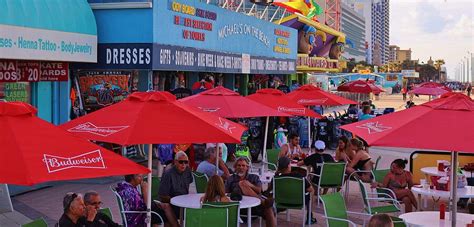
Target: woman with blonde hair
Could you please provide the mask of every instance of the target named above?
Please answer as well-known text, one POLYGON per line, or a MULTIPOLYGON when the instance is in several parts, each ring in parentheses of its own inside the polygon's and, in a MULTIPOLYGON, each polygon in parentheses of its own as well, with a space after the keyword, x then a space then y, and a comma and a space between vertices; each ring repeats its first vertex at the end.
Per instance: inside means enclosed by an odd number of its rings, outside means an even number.
POLYGON ((338 147, 336 149, 336 153, 335 160, 339 162, 345 162, 350 163, 352 159, 353 159, 355 155, 355 151, 352 150, 348 139, 346 136, 341 136, 339 139, 338 143, 338 147))
POLYGON ((366 182, 370 182, 372 181, 371 176, 372 178, 372 174, 370 172, 373 168, 373 163, 369 154, 362 141, 356 138, 354 138, 350 140, 350 145, 351 149, 355 151, 355 156, 347 166, 346 171, 346 173, 350 175, 351 174, 358 171, 358 176, 362 181, 366 182))
POLYGON ((225 194, 225 190, 224 183, 221 177, 214 175, 209 179, 206 191, 203 197, 201 198, 201 202, 230 202, 230 200, 225 194))

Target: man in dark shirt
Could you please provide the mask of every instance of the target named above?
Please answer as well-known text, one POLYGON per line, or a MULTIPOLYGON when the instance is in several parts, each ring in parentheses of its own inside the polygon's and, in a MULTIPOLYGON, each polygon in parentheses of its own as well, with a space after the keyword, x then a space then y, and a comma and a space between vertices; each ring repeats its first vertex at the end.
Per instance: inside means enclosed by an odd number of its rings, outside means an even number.
POLYGON ((120 225, 112 221, 109 216, 105 215, 104 213, 98 212, 102 203, 101 200, 100 196, 97 192, 93 191, 89 191, 84 194, 84 201, 86 208, 86 213, 89 214, 93 215, 95 212, 95 217, 92 222, 92 226, 97 227, 119 227, 120 225))
MULTIPOLYGON (((228 178, 225 185, 225 189, 227 193, 231 193, 254 197, 261 199, 262 205, 255 208, 255 214, 256 213, 261 215, 265 218, 267 227, 272 227, 276 226, 276 218, 274 214, 271 206, 266 205, 270 203, 266 199, 261 196, 262 190, 262 184, 258 175, 248 173, 249 167, 249 161, 246 157, 241 157, 236 160, 234 165, 235 173, 228 178)), ((254 209, 252 209, 252 214, 254 211, 254 209)))
MULTIPOLYGON (((321 167, 320 164, 327 162, 334 162, 334 158, 329 154, 323 153, 325 149, 325 144, 322 140, 317 140, 315 143, 315 147, 316 153, 313 154, 307 157, 302 161, 298 162, 298 166, 306 165, 307 166, 312 166, 314 173, 319 175, 321 171, 321 167)), ((319 181, 319 177, 314 176, 312 180, 312 182, 317 184, 319 181)), ((324 190, 327 191, 327 189, 324 190)))
POLYGON ((84 202, 81 194, 73 193, 72 192, 66 194, 63 200, 63 204, 64 212, 56 226, 59 227, 87 227, 92 226, 91 223, 95 216, 95 212, 91 212, 86 219, 86 212, 84 202))
MULTIPOLYGON (((188 165, 189 161, 188 157, 185 152, 181 151, 176 153, 173 167, 164 172, 162 177, 160 186, 159 191, 160 201, 166 203, 170 203, 171 198, 181 195, 189 194, 189 186, 193 181, 192 173, 188 165)), ((179 207, 173 206, 176 217, 179 217, 179 207)))
MULTIPOLYGON (((286 177, 293 177, 300 178, 304 179, 305 183, 305 192, 309 192, 305 197, 305 201, 308 214, 309 214, 309 206, 311 206, 311 204, 309 204, 311 194, 314 190, 310 183, 308 181, 305 177, 305 176, 298 172, 292 172, 291 165, 290 167, 291 160, 287 157, 285 156, 278 159, 278 173, 275 177, 275 178, 288 176, 286 177)), ((306 215, 306 217, 311 217, 311 224, 313 224, 317 223, 316 217, 315 219, 312 214, 310 215, 306 215)), ((308 220, 305 220, 305 223, 308 223, 308 220)))

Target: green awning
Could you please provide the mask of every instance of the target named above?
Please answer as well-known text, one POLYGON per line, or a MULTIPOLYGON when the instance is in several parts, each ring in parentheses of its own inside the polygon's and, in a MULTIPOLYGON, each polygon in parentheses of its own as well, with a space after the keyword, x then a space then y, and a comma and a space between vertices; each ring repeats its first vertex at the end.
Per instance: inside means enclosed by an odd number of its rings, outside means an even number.
POLYGON ((97 27, 94 15, 87 1, 88 0, 0 0, 0 59, 42 60, 48 61, 97 62, 97 27))
POLYGON ((86 0, 0 0, 0 24, 33 28, 59 31, 76 33, 93 35, 97 35, 97 30, 95 18, 91 9, 86 0))

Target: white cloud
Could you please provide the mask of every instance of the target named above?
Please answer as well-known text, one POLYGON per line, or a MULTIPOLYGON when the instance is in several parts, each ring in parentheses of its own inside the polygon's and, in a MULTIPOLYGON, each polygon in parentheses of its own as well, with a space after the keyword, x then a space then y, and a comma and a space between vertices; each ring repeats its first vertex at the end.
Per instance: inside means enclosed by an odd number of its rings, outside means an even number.
POLYGON ((473 18, 474 4, 472 0, 419 0, 415 1, 411 0, 392 0, 390 3, 390 43, 399 46, 404 49, 412 48, 412 58, 425 62, 432 56, 433 59, 445 59, 448 72, 448 76, 453 77, 455 69, 462 57, 467 56, 467 51, 474 52, 474 22, 473 18))

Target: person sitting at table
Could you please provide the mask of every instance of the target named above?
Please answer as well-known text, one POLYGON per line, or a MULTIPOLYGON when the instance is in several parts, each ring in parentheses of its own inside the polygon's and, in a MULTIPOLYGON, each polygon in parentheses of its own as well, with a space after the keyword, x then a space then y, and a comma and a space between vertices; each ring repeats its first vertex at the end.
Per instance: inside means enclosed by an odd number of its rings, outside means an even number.
POLYGON ((341 136, 338 141, 338 146, 336 149, 335 161, 342 162, 350 163, 352 159, 353 159, 355 155, 355 151, 351 149, 350 142, 349 144, 349 139, 345 136, 341 136))
POLYGON ((364 105, 362 108, 362 114, 359 118, 359 121, 366 120, 373 118, 374 118, 374 115, 371 115, 371 107, 368 105, 364 105))
MULTIPOLYGON (((192 173, 188 165, 189 161, 188 157, 185 152, 180 151, 175 155, 173 168, 170 169, 164 172, 161 181, 159 190, 159 194, 161 202, 169 203, 172 197, 189 194, 189 186, 193 181, 192 173)), ((180 208, 172 205, 175 216, 179 216, 180 208)))
POLYGON ((273 207, 273 200, 262 197, 262 184, 258 175, 248 173, 249 167, 249 160, 245 157, 241 157, 236 160, 234 166, 235 170, 234 174, 230 176, 227 180, 225 184, 225 189, 226 193, 232 193, 232 194, 249 196, 258 198, 261 200, 261 204, 257 208, 252 208, 252 212, 264 217, 266 221, 266 227, 276 227, 276 218, 273 212, 272 205, 273 207))
POLYGON ((391 163, 390 172, 385 176, 382 184, 376 182, 372 183, 372 186, 382 187, 391 189, 395 194, 397 200, 403 201, 405 205, 405 212, 407 213, 413 211, 413 207, 417 210, 417 203, 415 195, 412 193, 411 188, 414 184, 412 174, 408 171, 405 170, 406 165, 408 162, 407 160, 397 159, 391 163))
POLYGON ((222 177, 223 179, 227 179, 230 175, 229 171, 226 165, 221 158, 218 158, 216 152, 217 154, 217 150, 216 147, 208 147, 203 154, 204 161, 201 162, 198 166, 196 170, 198 172, 205 174, 210 178, 216 174, 216 164, 217 158, 219 163, 219 167, 217 170, 217 175, 222 177))
POLYGON ((373 163, 369 154, 365 148, 364 147, 364 143, 360 140, 356 138, 352 138, 350 142, 351 149, 355 151, 355 155, 353 159, 351 161, 346 168, 346 172, 349 176, 350 175, 355 172, 360 171, 362 172, 358 172, 358 176, 362 181, 367 182, 371 182, 372 180, 372 176, 371 172, 373 168, 373 163))
MULTIPOLYGON (((147 209, 146 203, 148 195, 148 185, 146 181, 143 181, 143 176, 140 174, 133 174, 131 175, 126 175, 123 182, 118 183, 116 190, 122 199, 123 205, 125 211, 146 211, 147 209), (139 185, 141 189, 141 195, 138 190, 139 185)), ((158 204, 152 201, 151 206, 151 210, 159 214, 165 223, 165 226, 178 226, 176 218, 172 211, 170 204, 166 203, 162 203, 158 204)), ((127 226, 134 227, 145 226, 146 213, 138 213, 136 214, 126 214, 126 218, 127 226)), ((151 214, 151 222, 153 226, 158 226, 161 221, 157 215, 151 214)))
POLYGON ((278 156, 279 158, 285 156, 289 157, 291 159, 297 159, 299 160, 302 153, 302 150, 299 144, 299 141, 300 139, 298 135, 294 133, 290 133, 288 137, 288 143, 283 145, 282 146, 280 152, 278 156))
MULTIPOLYGON (((290 167, 291 160, 287 157, 281 157, 278 161, 278 170, 275 176, 276 178, 281 177, 287 176, 292 177, 301 178, 305 180, 305 191, 310 193, 305 196, 305 203, 307 204, 306 209, 307 207, 307 213, 306 217, 311 217, 311 224, 313 224, 317 223, 316 217, 315 219, 312 214, 310 216, 309 213, 309 208, 310 204, 309 204, 311 193, 314 192, 314 189, 305 177, 306 176, 299 173, 291 170, 291 165, 290 167)), ((300 161, 300 163, 304 162, 308 159, 310 161, 314 161, 311 159, 316 159, 315 153, 304 160, 305 161, 300 161)), ((316 149, 321 148, 319 143, 316 149)), ((321 155, 318 157, 322 158, 322 154, 318 154, 321 155)), ((273 188, 273 184, 268 187, 270 188, 270 186, 273 188)), ((308 223, 308 220, 306 220, 305 223, 308 223)), ((324 151, 324 148, 321 150, 324 151)))
POLYGON ((385 214, 374 214, 370 219, 368 225, 368 227, 394 227, 394 224, 392 220, 389 215, 385 214))
POLYGON ((101 212, 99 212, 100 207, 101 209, 101 204, 102 204, 100 195, 95 191, 89 191, 84 194, 84 203, 86 207, 86 212, 88 216, 92 215, 96 216, 93 218, 91 217, 92 222, 92 226, 97 227, 119 227, 120 225, 114 222, 110 217, 105 214, 101 212))
POLYGON ((92 221, 96 214, 88 214, 89 216, 86 217, 86 212, 84 202, 81 194, 74 193, 70 192, 71 193, 67 193, 63 199, 63 204, 64 212, 58 222, 55 226, 58 227, 69 227, 82 226, 86 226, 88 219, 92 221))
MULTIPOLYGON (((316 140, 314 144, 316 152, 313 154, 307 157, 303 160, 298 162, 297 165, 300 166, 304 165, 307 166, 311 166, 313 170, 313 173, 319 175, 321 171, 321 167, 320 164, 327 162, 334 162, 334 158, 329 154, 323 153, 326 147, 324 142, 320 140, 316 140)), ((313 176, 312 181, 313 183, 318 184, 319 182, 319 177, 315 176, 313 176)), ((328 188, 323 189, 323 194, 327 194, 328 188)))
POLYGON ((204 195, 201 199, 201 202, 230 202, 230 199, 226 196, 224 182, 221 177, 215 175, 211 177, 210 178, 208 182, 206 191, 204 195))

